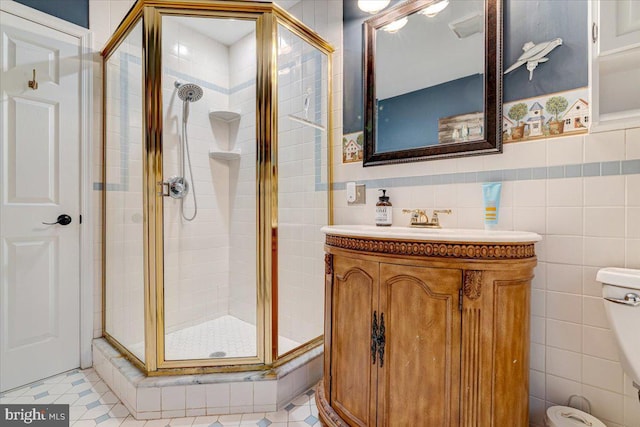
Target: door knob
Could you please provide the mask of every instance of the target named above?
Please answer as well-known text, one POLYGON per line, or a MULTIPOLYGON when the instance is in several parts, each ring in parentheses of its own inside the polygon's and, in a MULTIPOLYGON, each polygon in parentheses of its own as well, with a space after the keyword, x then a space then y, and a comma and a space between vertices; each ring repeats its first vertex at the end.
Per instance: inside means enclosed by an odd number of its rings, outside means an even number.
POLYGON ((57 222, 50 223, 44 222, 41 224, 50 225, 54 225, 59 224, 63 226, 65 226, 71 223, 72 219, 69 215, 65 214, 60 214, 62 215, 59 215, 56 221, 57 222))

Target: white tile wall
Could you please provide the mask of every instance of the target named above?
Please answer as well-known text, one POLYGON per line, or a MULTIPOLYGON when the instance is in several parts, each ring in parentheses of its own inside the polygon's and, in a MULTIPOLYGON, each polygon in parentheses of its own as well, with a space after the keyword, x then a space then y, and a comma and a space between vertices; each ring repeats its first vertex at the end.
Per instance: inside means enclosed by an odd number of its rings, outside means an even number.
MULTIPOLYGON (((214 319, 227 314, 229 310, 228 292, 229 284, 229 165, 211 160, 207 154, 215 139, 214 128, 208 114, 210 109, 228 109, 229 101, 228 95, 205 86, 203 96, 199 101, 191 103, 187 131, 193 174, 193 182, 186 168, 184 174, 195 187, 198 209, 197 217, 191 223, 182 218, 180 200, 164 198, 165 267, 164 272, 165 312, 165 329, 168 333, 214 319)), ((228 47, 184 25, 184 18, 163 17, 163 59, 165 59, 162 85, 164 121, 163 136, 163 174, 166 178, 179 175, 182 110, 182 101, 177 97, 174 81, 188 83, 197 79, 228 89, 230 73, 228 47)), ((184 202, 186 216, 191 216, 194 212, 193 187, 184 202)), ((168 360, 177 356, 167 353, 168 360)))

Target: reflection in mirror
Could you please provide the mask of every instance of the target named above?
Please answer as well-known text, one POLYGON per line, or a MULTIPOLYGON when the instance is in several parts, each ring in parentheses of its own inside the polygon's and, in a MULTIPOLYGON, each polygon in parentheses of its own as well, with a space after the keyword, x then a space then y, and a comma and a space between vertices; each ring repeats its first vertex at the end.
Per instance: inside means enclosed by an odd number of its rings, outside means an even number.
POLYGON ((501 151, 501 95, 501 82, 497 55, 501 56, 500 41, 500 0, 430 1, 404 2, 365 22, 365 166, 501 151))

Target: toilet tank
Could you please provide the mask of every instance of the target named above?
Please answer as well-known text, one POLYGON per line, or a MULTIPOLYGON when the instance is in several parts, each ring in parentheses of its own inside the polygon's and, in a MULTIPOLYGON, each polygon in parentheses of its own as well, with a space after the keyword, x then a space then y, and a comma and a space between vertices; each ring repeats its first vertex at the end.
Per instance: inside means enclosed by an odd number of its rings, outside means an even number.
POLYGON ((598 271, 596 279, 604 285, 602 289, 606 314, 618 347, 621 364, 624 371, 636 384, 640 384, 640 341, 638 337, 638 328, 640 328, 640 270, 608 267, 598 271))

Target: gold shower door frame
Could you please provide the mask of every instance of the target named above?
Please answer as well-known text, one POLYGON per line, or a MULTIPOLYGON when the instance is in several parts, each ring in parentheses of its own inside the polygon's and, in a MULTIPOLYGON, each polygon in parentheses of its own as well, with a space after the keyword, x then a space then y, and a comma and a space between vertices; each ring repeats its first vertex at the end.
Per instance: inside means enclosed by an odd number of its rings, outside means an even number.
MULTIPOLYGON (((278 314, 277 298, 278 234, 277 117, 278 104, 277 75, 278 23, 327 56, 327 191, 328 223, 332 225, 332 153, 333 149, 332 102, 332 47, 318 35, 277 5, 269 3, 234 1, 138 0, 120 24, 103 50, 103 94, 107 93, 106 65, 109 58, 139 20, 143 20, 142 63, 144 96, 143 109, 144 148, 143 152, 144 284, 145 361, 139 359, 105 330, 106 292, 105 266, 106 262, 106 191, 103 192, 103 284, 103 336, 133 363, 149 375, 183 374, 271 369, 322 344, 323 337, 319 336, 278 358, 278 314), (187 16, 252 20, 256 22, 257 51, 256 110, 256 136, 258 144, 256 164, 257 288, 257 356, 216 359, 165 360, 164 301, 164 245, 162 181, 163 177, 162 130, 162 16, 187 16)), ((103 96, 103 123, 106 123, 107 97, 103 96)), ((103 146, 106 154, 106 130, 103 125, 103 146)), ((103 180, 106 189, 106 160, 103 165, 103 180)))

